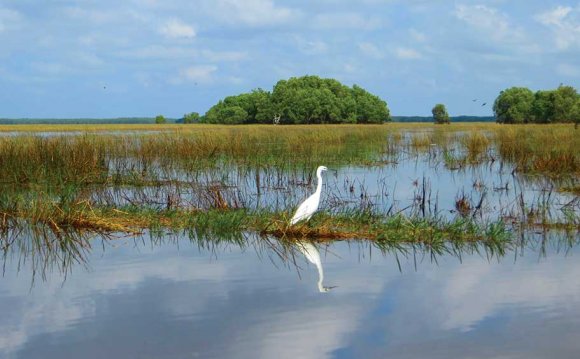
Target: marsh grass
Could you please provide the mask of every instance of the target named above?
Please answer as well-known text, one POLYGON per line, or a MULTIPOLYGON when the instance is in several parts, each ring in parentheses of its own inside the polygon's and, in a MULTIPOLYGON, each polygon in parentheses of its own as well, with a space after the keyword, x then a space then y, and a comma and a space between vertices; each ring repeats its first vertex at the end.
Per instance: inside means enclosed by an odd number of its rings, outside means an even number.
POLYGON ((486 135, 480 132, 470 132, 470 133, 462 137, 460 141, 462 145, 467 153, 467 160, 472 163, 478 163, 483 160, 482 156, 487 153, 489 147, 491 142, 486 135))
POLYGON ((106 173, 106 142, 96 142, 85 136, 70 138, 48 138, 30 136, 5 138, 0 139, 0 183, 35 183, 49 181, 62 183, 72 181, 79 182, 96 180, 106 173))
POLYGON ((498 152, 502 159, 514 163, 519 171, 546 174, 552 176, 558 176, 568 174, 580 174, 580 136, 571 126, 557 125, 548 126, 530 125, 531 126, 504 127, 495 132, 498 152))
POLYGON ((415 149, 416 150, 424 150, 429 148, 433 142, 431 136, 427 134, 413 134, 411 138, 410 143, 411 148, 415 149))
MULTIPOLYGON (((464 154, 456 153, 454 161, 445 160, 453 168, 462 157, 469 163, 500 160, 513 164, 519 172, 544 174, 551 176, 578 175, 580 171, 580 138, 570 126, 560 125, 538 126, 502 126, 494 124, 454 124, 443 129, 427 125, 390 124, 362 126, 349 125, 327 126, 193 126, 160 127, 165 131, 154 134, 112 134, 44 137, 31 135, 0 137, 0 183, 63 183, 106 184, 112 182, 117 185, 159 180, 169 177, 175 170, 198 171, 231 165, 243 168, 311 168, 323 163, 333 166, 380 164, 386 162, 394 162, 407 146, 421 154, 437 147, 449 154, 453 149, 461 149, 464 154), (403 133, 410 137, 407 142, 403 133)), ((126 125, 125 130, 134 128, 126 125)))
POLYGON ((466 163, 466 158, 464 157, 459 156, 453 152, 446 149, 443 153, 443 159, 445 167, 450 170, 458 170, 464 167, 466 163))
POLYGON ((379 242, 404 243, 420 243, 432 245, 449 241, 461 241, 465 242, 476 241, 506 242, 511 239, 511 234, 501 222, 492 223, 485 225, 478 224, 472 220, 461 218, 450 220, 435 217, 431 218, 409 217, 402 215, 387 216, 365 212, 350 212, 334 215, 326 213, 318 216, 312 225, 305 224, 289 227, 282 223, 278 222, 275 228, 262 231, 262 233, 273 235, 277 237, 304 238, 316 239, 320 241, 342 239, 366 239, 379 242))
POLYGON ((120 185, 126 178, 135 181, 153 175, 167 173, 176 169, 196 171, 228 165, 280 168, 311 167, 323 162, 332 165, 344 165, 368 162, 379 157, 386 147, 386 137, 384 132, 376 130, 382 127, 352 126, 329 127, 323 126, 301 127, 210 127, 203 130, 165 133, 153 135, 92 135, 48 137, 22 136, 0 138, 0 183, 32 183, 39 182, 62 183, 66 182, 85 183, 106 183, 112 181, 120 185))

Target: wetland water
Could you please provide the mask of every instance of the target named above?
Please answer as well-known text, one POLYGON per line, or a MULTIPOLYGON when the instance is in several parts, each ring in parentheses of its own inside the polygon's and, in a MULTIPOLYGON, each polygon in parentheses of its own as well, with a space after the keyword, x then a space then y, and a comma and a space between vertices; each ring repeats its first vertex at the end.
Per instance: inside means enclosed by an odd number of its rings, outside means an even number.
MULTIPOLYGON (((369 211, 390 217, 402 212, 408 218, 469 218, 480 224, 503 220, 513 238, 492 246, 484 242, 437 245, 355 240, 321 243, 285 241, 247 231, 197 232, 182 229, 154 228, 136 236, 114 233, 103 236, 86 233, 69 237, 53 229, 59 225, 1 226, 6 217, 0 219, 0 240, 3 256, 3 275, 0 279, 0 358, 320 358, 576 358, 580 356, 580 235, 580 197, 571 192, 558 192, 560 187, 576 187, 579 179, 573 175, 554 178, 520 173, 512 163, 503 160, 493 147, 480 153, 478 160, 465 160, 463 149, 428 144, 418 149, 406 145, 413 140, 403 136, 401 148, 371 157, 357 156, 350 162, 313 151, 329 168, 323 189, 320 211, 336 215, 369 211)), ((72 175, 67 163, 54 165, 69 180, 78 180, 78 187, 50 189, 41 200, 60 202, 59 210, 82 202, 97 208, 193 209, 204 211, 219 206, 248 210, 291 211, 316 185, 312 166, 246 166, 246 159, 191 169, 189 161, 173 162, 160 158, 108 156, 96 168, 107 172, 104 177, 124 176, 117 186, 114 181, 85 183, 72 175)), ((5 186, 0 193, 3 202, 1 209, 5 214, 22 213, 37 196, 27 188, 5 186)), ((34 177, 23 172, 17 179, 34 177)), ((45 212, 31 212, 40 218, 45 212)))
POLYGON ((15 257, 7 262, 0 292, 0 307, 5 308, 0 319, 0 357, 7 358, 236 358, 274 357, 289 358, 447 358, 451 357, 576 358, 580 352, 580 267, 578 247, 560 243, 555 237, 543 243, 539 236, 500 257, 469 252, 453 255, 432 255, 421 251, 383 253, 367 244, 342 242, 318 247, 323 268, 324 286, 337 286, 327 292, 320 292, 317 285, 319 274, 316 266, 297 250, 288 262, 256 239, 249 239, 247 246, 217 245, 207 250, 184 238, 152 242, 148 239, 119 239, 102 245, 95 243, 87 259, 88 267, 78 265, 68 268, 67 275, 55 270, 31 284, 32 274, 26 264, 18 271, 15 257))

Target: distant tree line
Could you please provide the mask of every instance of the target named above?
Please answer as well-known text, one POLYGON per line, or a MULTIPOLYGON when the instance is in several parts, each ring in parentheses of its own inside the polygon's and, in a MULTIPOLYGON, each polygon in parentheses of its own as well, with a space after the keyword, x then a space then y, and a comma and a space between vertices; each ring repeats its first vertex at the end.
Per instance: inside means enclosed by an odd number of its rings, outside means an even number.
POLYGON ((275 85, 272 92, 258 89, 235 96, 228 96, 209 109, 205 115, 201 118, 199 122, 217 124, 250 124, 255 123, 270 124, 274 123, 289 124, 357 123, 381 123, 390 120, 390 113, 386 102, 356 85, 350 88, 333 79, 324 79, 317 76, 305 76, 281 80, 275 85))
POLYGON ((580 122, 580 96, 574 87, 560 85, 556 90, 541 90, 534 93, 527 88, 521 87, 513 87, 500 92, 494 103, 493 108, 497 123, 553 123, 580 122))
MULTIPOLYGON (((76 124, 150 124, 155 122, 155 118, 147 117, 120 117, 118 118, 42 118, 14 118, 10 119, 0 118, 0 124, 65 124, 69 125, 76 124)), ((168 121, 174 119, 167 119, 168 121)))

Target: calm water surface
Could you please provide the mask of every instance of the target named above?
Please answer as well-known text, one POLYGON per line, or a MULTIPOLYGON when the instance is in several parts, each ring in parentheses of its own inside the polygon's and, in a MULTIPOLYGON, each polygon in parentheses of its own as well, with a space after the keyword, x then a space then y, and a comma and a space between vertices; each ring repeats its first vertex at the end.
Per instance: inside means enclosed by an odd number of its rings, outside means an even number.
POLYGON ((47 270, 45 279, 38 273, 33 277, 29 260, 18 267, 18 255, 8 256, 0 288, 0 358, 13 358, 319 358, 578 358, 580 354, 580 267, 578 247, 557 244, 555 237, 541 246, 540 238, 532 239, 522 248, 511 250, 501 257, 470 253, 432 257, 418 250, 407 255, 381 252, 367 244, 342 242, 329 246, 303 247, 285 261, 259 239, 250 239, 254 244, 244 248, 231 244, 205 249, 184 238, 153 243, 148 239, 120 239, 102 243, 96 239, 86 265, 75 265, 64 274, 55 268, 47 270), (326 292, 319 291, 320 274, 324 275, 322 287, 336 287, 326 292), (317 253, 320 258, 322 274, 315 264, 317 253))

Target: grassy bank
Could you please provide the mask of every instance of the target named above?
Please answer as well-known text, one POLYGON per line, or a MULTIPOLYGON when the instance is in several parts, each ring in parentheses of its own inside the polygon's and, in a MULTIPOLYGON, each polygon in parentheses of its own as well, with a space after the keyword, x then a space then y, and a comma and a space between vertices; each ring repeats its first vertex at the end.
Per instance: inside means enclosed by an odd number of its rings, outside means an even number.
POLYGON ((511 235, 502 222, 481 225, 467 218, 459 218, 455 219, 408 217, 402 215, 388 216, 366 211, 350 211, 337 214, 318 213, 310 223, 288 226, 288 219, 291 214, 287 212, 255 211, 244 209, 214 209, 205 211, 181 209, 164 210, 139 206, 107 207, 94 208, 87 201, 64 205, 54 202, 42 201, 0 209, 0 232, 6 233, 18 223, 34 227, 45 227, 58 237, 72 231, 89 232, 107 235, 115 233, 138 234, 146 230, 154 230, 164 228, 176 231, 192 231, 198 236, 230 237, 239 235, 243 232, 253 232, 280 238, 301 239, 305 238, 318 241, 360 239, 405 243, 423 243, 430 244, 446 241, 482 241, 501 242, 511 240, 511 235))

